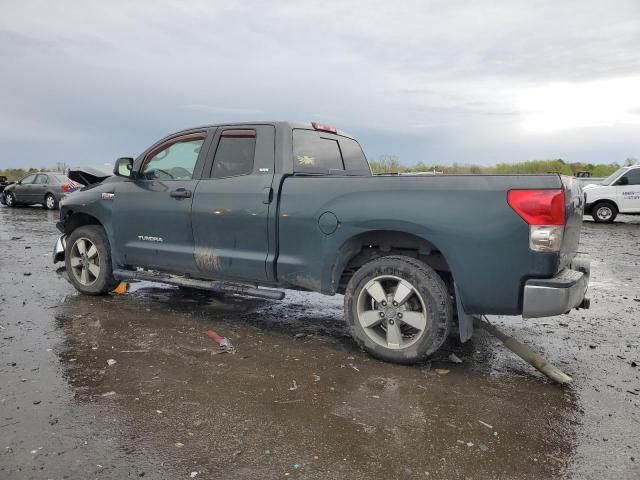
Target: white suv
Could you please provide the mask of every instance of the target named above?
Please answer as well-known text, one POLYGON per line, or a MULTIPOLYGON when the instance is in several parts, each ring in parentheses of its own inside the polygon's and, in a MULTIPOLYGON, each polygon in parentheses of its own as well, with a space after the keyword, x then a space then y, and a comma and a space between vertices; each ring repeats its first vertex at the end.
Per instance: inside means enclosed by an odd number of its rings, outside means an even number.
POLYGON ((599 184, 590 184, 583 187, 585 198, 585 214, 591 214, 595 222, 612 223, 618 213, 634 215, 640 215, 640 165, 633 166, 622 167, 599 184))

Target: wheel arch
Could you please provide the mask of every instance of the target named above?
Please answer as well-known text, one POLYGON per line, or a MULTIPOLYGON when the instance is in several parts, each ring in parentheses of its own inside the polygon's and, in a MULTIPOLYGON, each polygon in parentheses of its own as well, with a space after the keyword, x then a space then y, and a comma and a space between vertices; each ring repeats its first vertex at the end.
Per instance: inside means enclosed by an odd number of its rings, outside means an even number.
POLYGON ((348 239, 337 249, 330 273, 330 284, 328 290, 332 293, 342 293, 351 276, 363 265, 369 261, 381 257, 400 254, 418 259, 430 266, 440 274, 449 288, 453 289, 452 275, 450 265, 441 250, 431 241, 421 236, 411 233, 395 230, 370 230, 353 236, 348 239))
POLYGON ((71 211, 66 214, 64 221, 64 233, 69 236, 73 231, 82 226, 91 225, 98 225, 104 228, 104 225, 95 217, 89 214, 80 212, 75 212, 71 211))
POLYGON ((619 207, 616 201, 609 198, 600 198, 598 199, 593 201, 591 205, 592 212, 594 208, 599 204, 603 203, 607 203, 612 204, 619 212, 619 207))

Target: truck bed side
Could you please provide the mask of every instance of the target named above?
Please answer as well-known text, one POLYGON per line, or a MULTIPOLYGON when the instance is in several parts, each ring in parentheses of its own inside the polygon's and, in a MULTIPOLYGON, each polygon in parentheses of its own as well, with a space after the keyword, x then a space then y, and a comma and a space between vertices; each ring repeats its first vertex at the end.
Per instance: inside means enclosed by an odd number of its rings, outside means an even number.
MULTIPOLYGON (((278 216, 279 248, 276 267, 278 281, 290 286, 322 291, 331 294, 337 291, 343 270, 358 248, 372 239, 393 238, 395 232, 415 239, 422 255, 442 254, 458 290, 466 313, 520 314, 522 310, 522 287, 527 278, 548 278, 555 274, 567 260, 561 262, 558 253, 536 253, 529 250, 529 226, 507 205, 506 196, 509 189, 563 188, 562 179, 556 175, 475 176, 383 176, 361 177, 321 176, 286 176, 281 186, 278 216), (337 219, 335 231, 331 233, 333 217, 337 219)), ((372 245, 381 248, 407 247, 392 245, 372 245)))

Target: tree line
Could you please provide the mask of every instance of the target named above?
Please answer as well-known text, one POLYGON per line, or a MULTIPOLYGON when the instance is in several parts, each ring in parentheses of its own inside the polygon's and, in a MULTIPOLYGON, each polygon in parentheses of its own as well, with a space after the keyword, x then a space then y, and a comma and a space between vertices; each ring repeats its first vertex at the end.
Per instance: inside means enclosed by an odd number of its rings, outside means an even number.
POLYGON ((66 174, 69 169, 69 165, 63 162, 57 163, 55 168, 22 168, 8 169, 0 170, 0 176, 4 176, 8 178, 8 181, 16 181, 28 175, 42 171, 53 171, 62 173, 66 174))
MULTIPOLYGON (((385 155, 369 162, 373 173, 412 173, 429 172, 437 174, 524 174, 557 173, 571 176, 575 176, 580 172, 588 172, 593 177, 607 177, 621 167, 620 163, 598 164, 576 162, 568 163, 561 159, 545 160, 535 160, 512 163, 501 163, 491 166, 483 166, 475 164, 463 164, 455 162, 449 165, 441 164, 426 164, 421 161, 411 165, 401 164, 398 157, 394 155, 385 155)), ((634 158, 627 158, 621 165, 633 165, 640 162, 634 158)))

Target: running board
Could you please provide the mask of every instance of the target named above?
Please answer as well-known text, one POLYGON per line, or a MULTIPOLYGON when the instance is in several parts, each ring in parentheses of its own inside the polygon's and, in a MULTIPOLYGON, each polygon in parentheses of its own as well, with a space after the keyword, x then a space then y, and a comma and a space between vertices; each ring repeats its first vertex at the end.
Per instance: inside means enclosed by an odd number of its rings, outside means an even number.
POLYGON ((277 290, 260 288, 239 284, 216 281, 212 281, 202 280, 154 272, 135 270, 137 271, 125 270, 114 270, 113 275, 118 280, 141 280, 169 284, 173 285, 217 292, 242 295, 275 300, 282 300, 285 296, 285 292, 277 290))

